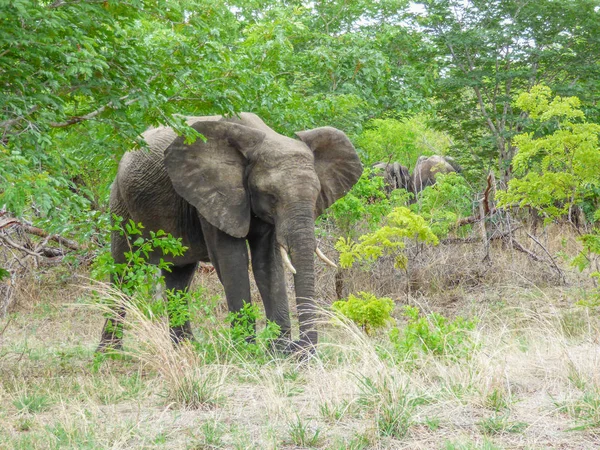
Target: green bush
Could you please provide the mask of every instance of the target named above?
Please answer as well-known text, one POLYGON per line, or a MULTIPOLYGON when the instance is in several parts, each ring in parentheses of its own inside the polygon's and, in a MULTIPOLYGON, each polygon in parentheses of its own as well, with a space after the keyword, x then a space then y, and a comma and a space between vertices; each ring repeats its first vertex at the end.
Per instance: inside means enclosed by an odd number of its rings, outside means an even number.
POLYGON ((390 213, 392 206, 391 199, 385 195, 384 186, 384 178, 380 176, 374 176, 375 172, 369 168, 365 168, 362 175, 357 182, 347 194, 332 205, 323 216, 321 220, 330 220, 339 230, 343 236, 354 236, 359 224, 369 230, 374 230, 385 216, 390 213))
POLYGON ((345 268, 349 268, 356 262, 373 262, 384 256, 394 256, 396 267, 405 269, 407 265, 407 258, 403 251, 406 245, 406 239, 414 239, 421 242, 437 245, 438 239, 427 224, 424 218, 405 207, 396 207, 386 218, 386 225, 371 233, 360 236, 358 244, 350 239, 339 238, 335 246, 340 253, 340 265, 345 268))
POLYGON ((528 93, 521 94, 516 101, 516 106, 528 113, 535 131, 515 136, 514 141, 518 151, 512 161, 515 177, 509 181, 506 191, 498 191, 497 196, 499 206, 509 208, 517 205, 536 209, 545 219, 546 223, 572 213, 574 206, 590 209, 594 204, 597 209, 600 200, 598 196, 600 185, 600 125, 586 121, 580 100, 576 97, 551 97, 551 89, 544 85, 537 85, 528 93))
POLYGON ((390 314, 395 306, 391 299, 386 297, 378 298, 373 294, 366 292, 359 292, 357 296, 350 294, 346 300, 335 301, 332 305, 333 309, 344 316, 350 319, 362 328, 367 334, 371 334, 374 329, 383 327, 387 323, 392 320, 390 314))
POLYGON ((472 211, 471 191, 464 177, 454 172, 446 174, 439 172, 436 176, 436 183, 424 189, 419 195, 418 202, 411 205, 411 210, 416 213, 421 215, 428 223, 432 231, 438 238, 445 238, 461 217, 465 217, 470 215, 472 211))

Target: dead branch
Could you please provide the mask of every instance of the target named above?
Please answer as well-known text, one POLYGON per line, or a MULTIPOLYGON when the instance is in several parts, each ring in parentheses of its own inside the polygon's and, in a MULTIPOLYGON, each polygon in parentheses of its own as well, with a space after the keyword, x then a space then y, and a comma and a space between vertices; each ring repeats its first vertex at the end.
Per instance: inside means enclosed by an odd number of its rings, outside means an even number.
MULTIPOLYGON (((514 249, 523 253, 527 255, 536 261, 540 262, 544 262, 545 261, 534 253, 526 249, 517 241, 513 238, 511 238, 509 243, 514 249)), ((505 240, 508 236, 508 234, 505 238, 505 240)))
MULTIPOLYGON (((489 262, 491 260, 490 255, 490 239, 488 236, 486 225, 486 221, 484 220, 479 221, 480 227, 480 231, 482 239, 484 246, 484 252, 485 252, 484 256, 483 261, 489 262)), ((480 217, 484 218, 488 216, 485 211, 484 200, 482 199, 479 204, 480 217)))
POLYGON ((40 254, 33 251, 13 241, 9 238, 5 236, 0 235, 0 241, 4 242, 4 244, 10 247, 14 248, 27 254, 31 256, 37 257, 41 256, 40 254))
POLYGON ((491 171, 487 178, 487 186, 483 194, 483 202, 484 216, 489 216, 490 214, 490 209, 489 198, 492 187, 493 173, 492 175, 491 171))
POLYGON ((18 226, 26 232, 30 234, 50 240, 56 242, 61 245, 75 251, 84 250, 81 246, 75 242, 62 237, 58 235, 51 235, 47 232, 37 227, 25 224, 21 222, 17 219, 9 217, 0 222, 0 230, 13 226, 18 226))
POLYGON ((493 208, 490 210, 482 218, 480 214, 464 218, 461 219, 456 222, 455 227, 457 228, 464 225, 473 224, 478 222, 487 217, 490 217, 497 213, 497 208, 493 208))
POLYGON ((563 283, 566 284, 566 277, 564 273, 556 263, 554 259, 550 253, 543 244, 540 243, 538 239, 534 236, 527 232, 526 233, 537 245, 541 247, 548 257, 553 267, 557 272, 563 283))
MULTIPOLYGON (((460 238, 447 238, 440 241, 440 244, 446 245, 457 244, 463 244, 478 243, 482 241, 482 236, 474 236, 476 237, 460 238)), ((496 234, 489 237, 489 241, 506 239, 509 235, 518 229, 520 227, 515 227, 510 232, 506 232, 501 234, 496 234)))

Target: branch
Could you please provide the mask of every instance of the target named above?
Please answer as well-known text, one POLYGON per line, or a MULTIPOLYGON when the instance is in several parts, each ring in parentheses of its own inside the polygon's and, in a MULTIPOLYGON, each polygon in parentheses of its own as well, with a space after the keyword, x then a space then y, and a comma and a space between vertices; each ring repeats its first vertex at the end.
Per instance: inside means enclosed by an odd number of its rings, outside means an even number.
POLYGON ((566 285, 566 278, 563 271, 559 268, 554 259, 547 249, 539 242, 539 240, 529 233, 527 232, 525 233, 537 244, 542 248, 549 258, 551 263, 556 271, 557 271, 562 280, 566 285))
POLYGON ((493 208, 488 211, 488 213, 484 215, 484 218, 479 215, 470 216, 459 220, 456 222, 455 227, 458 227, 470 224, 476 223, 484 219, 493 215, 497 212, 497 208, 493 208))
POLYGON ((39 109, 39 105, 35 105, 25 114, 18 117, 0 122, 0 128, 4 128, 5 132, 13 126, 25 118, 26 115, 29 115, 33 113, 39 109))
MULTIPOLYGON (((65 127, 91 119, 97 116, 103 112, 107 109, 113 107, 113 103, 111 100, 109 103, 99 108, 98 109, 83 116, 75 116, 71 118, 64 122, 56 123, 58 122, 50 122, 49 125, 55 128, 60 128, 65 127)), ((137 98, 126 101, 124 104, 126 107, 138 101, 140 99, 137 98)), ((120 100, 124 100, 130 96, 127 95, 120 98, 120 100)))
POLYGON ((31 256, 37 257, 42 256, 38 253, 36 253, 28 249, 27 248, 16 243, 6 236, 4 236, 0 235, 0 240, 4 242, 7 245, 23 252, 31 256))
POLYGON ((5 220, 0 222, 0 230, 12 226, 18 226, 22 228, 25 232, 56 242, 72 250, 78 251, 83 249, 80 245, 75 242, 62 237, 58 235, 51 235, 47 232, 39 228, 30 225, 24 224, 18 220, 14 218, 9 218, 5 220))
POLYGON ((524 253, 536 261, 540 262, 544 262, 544 260, 532 252, 526 249, 519 243, 513 238, 512 240, 511 238, 512 247, 517 250, 523 253, 524 253))

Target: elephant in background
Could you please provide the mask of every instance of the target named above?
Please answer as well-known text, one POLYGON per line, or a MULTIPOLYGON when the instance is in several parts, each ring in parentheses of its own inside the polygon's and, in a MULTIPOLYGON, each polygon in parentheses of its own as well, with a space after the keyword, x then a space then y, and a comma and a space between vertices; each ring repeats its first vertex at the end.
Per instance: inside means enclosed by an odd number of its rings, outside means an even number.
POLYGON ((385 190, 388 195, 395 189, 403 188, 415 195, 422 191, 426 187, 435 184, 435 175, 438 173, 460 172, 461 170, 451 157, 447 157, 436 155, 430 156, 420 156, 418 159, 412 175, 407 167, 397 162, 389 163, 381 162, 373 164, 372 168, 381 170, 380 176, 383 176, 385 181, 385 190))
POLYGON ((402 188, 410 192, 413 192, 413 185, 411 176, 408 168, 397 162, 391 163, 384 163, 382 162, 373 164, 372 168, 380 170, 380 173, 383 177, 385 182, 385 190, 388 195, 394 190, 402 188))
MULTIPOLYGON (((188 144, 169 127, 152 128, 142 134, 150 149, 127 152, 123 157, 111 190, 110 207, 112 213, 145 225, 144 234, 161 229, 180 239, 188 249, 182 257, 162 257, 172 263, 171 271, 163 271, 167 289, 187 290, 199 261, 212 263, 224 288, 229 311, 239 311, 250 298, 249 262, 263 302, 267 318, 280 326, 282 339, 288 351, 317 344, 318 335, 314 324, 315 290, 314 253, 333 265, 315 245, 315 219, 332 203, 346 194, 362 174, 362 166, 353 145, 342 131, 329 127, 298 132, 295 139, 278 134, 253 113, 243 113, 236 117, 188 117, 186 123, 207 138, 188 144), (293 271, 301 340, 291 342, 291 327, 284 266, 293 271)), ((120 308, 105 324, 98 350, 121 347, 121 338, 115 331, 124 318, 124 311, 120 308)), ((129 250, 128 238, 114 231, 111 237, 111 253, 117 263, 124 262, 124 252, 129 250)), ((193 337, 190 322, 170 328, 174 342, 193 337)), ((161 256, 150 254, 150 263, 156 264, 161 256)))

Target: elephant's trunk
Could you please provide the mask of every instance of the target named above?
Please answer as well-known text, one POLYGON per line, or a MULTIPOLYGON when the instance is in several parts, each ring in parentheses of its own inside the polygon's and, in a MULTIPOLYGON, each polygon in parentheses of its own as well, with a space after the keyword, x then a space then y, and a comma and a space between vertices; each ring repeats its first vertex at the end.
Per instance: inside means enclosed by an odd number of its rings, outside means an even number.
POLYGON ((294 279, 297 307, 300 329, 300 340, 302 345, 313 345, 317 343, 317 333, 315 323, 315 288, 314 255, 316 247, 316 242, 314 232, 314 219, 311 208, 310 214, 305 214, 290 221, 291 225, 285 232, 288 250, 291 258, 291 262, 295 270, 294 279))

